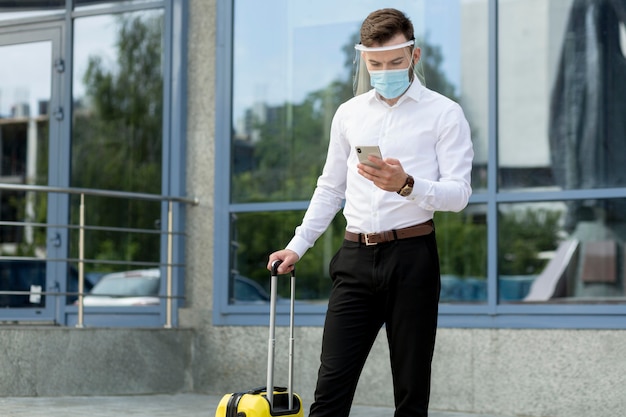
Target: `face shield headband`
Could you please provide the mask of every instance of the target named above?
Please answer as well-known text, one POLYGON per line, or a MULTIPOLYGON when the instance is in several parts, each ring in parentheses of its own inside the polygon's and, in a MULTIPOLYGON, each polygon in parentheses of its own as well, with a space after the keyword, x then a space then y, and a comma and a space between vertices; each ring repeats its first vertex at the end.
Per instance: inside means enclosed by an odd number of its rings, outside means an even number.
POLYGON ((424 86, 425 84, 421 62, 421 58, 417 63, 410 64, 413 62, 413 54, 414 48, 408 48, 415 44, 414 39, 400 44, 377 47, 368 47, 361 44, 355 45, 355 56, 353 70, 353 92, 355 96, 368 91, 372 88, 372 84, 376 85, 377 91, 386 98, 393 98, 386 95, 398 96, 404 92, 408 86, 402 86, 401 81, 405 74, 410 75, 409 80, 412 81, 416 76, 424 86), (368 70, 365 59, 362 55, 381 53, 381 59, 386 52, 391 51, 405 48, 406 53, 405 57, 409 63, 409 67, 380 71, 374 68, 368 70), (385 89, 380 83, 380 79, 384 79, 385 89), (412 70, 413 74, 407 74, 409 70, 412 70))

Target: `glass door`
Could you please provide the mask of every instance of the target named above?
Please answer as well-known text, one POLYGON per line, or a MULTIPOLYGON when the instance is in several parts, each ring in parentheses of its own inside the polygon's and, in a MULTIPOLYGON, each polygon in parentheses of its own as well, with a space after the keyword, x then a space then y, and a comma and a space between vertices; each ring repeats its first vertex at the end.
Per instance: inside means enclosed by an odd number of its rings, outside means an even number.
POLYGON ((60 98, 62 75, 65 69, 61 54, 61 28, 57 26, 28 26, 12 31, 5 29, 0 31, 0 183, 14 188, 0 190, 0 321, 54 321, 60 303, 67 303, 66 298, 58 294, 69 290, 68 280, 70 267, 64 261, 56 260, 64 243, 61 234, 49 230, 48 225, 57 222, 52 203, 58 196, 27 188, 33 185, 59 185, 51 176, 52 168, 62 162, 57 158, 64 115, 60 98))

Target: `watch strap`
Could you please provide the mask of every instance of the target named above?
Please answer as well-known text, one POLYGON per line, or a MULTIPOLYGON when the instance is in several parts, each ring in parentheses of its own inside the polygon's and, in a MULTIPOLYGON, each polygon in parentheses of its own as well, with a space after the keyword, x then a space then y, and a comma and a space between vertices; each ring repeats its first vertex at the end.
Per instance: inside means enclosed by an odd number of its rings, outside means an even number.
POLYGON ((404 197, 410 195, 414 185, 414 179, 411 175, 407 175, 406 181, 405 182, 401 189, 397 191, 398 194, 404 197))

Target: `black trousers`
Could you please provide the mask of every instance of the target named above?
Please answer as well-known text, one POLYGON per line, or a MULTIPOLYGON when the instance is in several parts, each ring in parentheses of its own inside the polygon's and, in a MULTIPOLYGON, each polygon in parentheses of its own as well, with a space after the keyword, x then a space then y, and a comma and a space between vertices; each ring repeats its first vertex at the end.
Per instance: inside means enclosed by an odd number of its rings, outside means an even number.
POLYGON ((385 325, 390 354, 395 406, 395 417, 427 417, 430 391, 431 366, 436 334, 440 281, 439 260, 434 231, 429 235, 389 242, 372 246, 346 241, 331 261, 330 272, 333 283, 325 322, 320 366, 314 400, 310 412, 310 417, 348 417, 360 374, 381 326, 385 325))

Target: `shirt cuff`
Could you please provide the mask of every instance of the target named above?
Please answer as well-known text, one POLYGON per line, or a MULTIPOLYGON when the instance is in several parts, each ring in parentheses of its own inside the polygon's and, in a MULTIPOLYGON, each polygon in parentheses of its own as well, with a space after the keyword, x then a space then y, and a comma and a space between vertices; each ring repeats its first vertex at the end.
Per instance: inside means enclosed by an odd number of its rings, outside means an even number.
MULTIPOLYGON (((419 203, 423 204, 432 193, 432 184, 430 181, 418 178, 415 178, 412 193, 406 197, 409 200, 414 201, 418 200, 419 203)), ((432 209, 430 206, 428 209, 432 209)))
POLYGON ((308 242, 299 236, 295 235, 288 244, 285 248, 294 252, 299 256, 300 260, 306 252, 311 246, 308 242))

